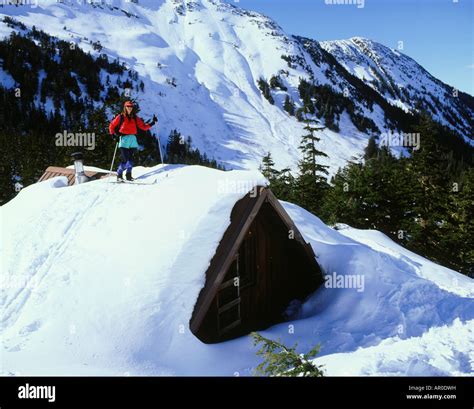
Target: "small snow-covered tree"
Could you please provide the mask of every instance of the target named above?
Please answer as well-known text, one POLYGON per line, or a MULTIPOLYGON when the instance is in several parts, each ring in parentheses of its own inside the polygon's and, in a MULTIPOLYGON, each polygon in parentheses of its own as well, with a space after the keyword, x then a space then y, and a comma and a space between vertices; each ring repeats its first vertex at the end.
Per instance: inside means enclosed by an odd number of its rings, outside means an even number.
POLYGON ((255 370, 256 375, 269 376, 282 376, 295 377, 299 376, 308 377, 320 377, 324 376, 322 366, 317 366, 311 361, 319 352, 320 346, 319 344, 314 347, 306 354, 299 354, 296 352, 297 344, 290 348, 277 341, 268 339, 255 332, 250 335, 253 337, 254 345, 263 344, 257 352, 257 355, 264 357, 264 361, 257 366, 255 370))

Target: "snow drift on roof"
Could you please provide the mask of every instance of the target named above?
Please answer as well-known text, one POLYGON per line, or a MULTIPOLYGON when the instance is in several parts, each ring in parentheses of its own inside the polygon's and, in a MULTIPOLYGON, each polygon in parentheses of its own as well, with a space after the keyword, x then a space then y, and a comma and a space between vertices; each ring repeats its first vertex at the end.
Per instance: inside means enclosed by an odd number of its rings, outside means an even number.
POLYGON ((204 274, 224 232, 230 223, 230 215, 234 204, 256 185, 265 185, 266 181, 260 173, 249 171, 224 172, 198 166, 161 166, 147 170, 145 181, 157 181, 156 185, 145 186, 112 184, 104 180, 66 188, 56 179, 25 188, 17 197, 1 209, 4 222, 2 257, 7 288, 2 293, 4 346, 11 354, 5 355, 5 368, 14 367, 23 372, 23 365, 28 365, 28 373, 73 373, 93 365, 111 369, 119 365, 146 366, 171 348, 180 353, 180 341, 200 343, 189 331, 189 323, 196 299, 205 282, 204 274))
MULTIPOLYGON (((105 179, 67 188, 59 177, 24 189, 14 200, 1 208, 3 274, 0 301, 2 309, 2 359, 0 373, 20 375, 176 375, 250 375, 260 360, 249 336, 218 344, 204 345, 189 331, 189 321, 200 290, 204 284, 204 273, 224 232, 229 224, 232 207, 252 186, 266 182, 258 172, 237 171, 225 172, 194 166, 168 166, 135 169, 147 181, 157 180, 157 185, 143 186, 109 184, 105 179)), ((431 262, 402 248, 380 233, 349 228, 337 231, 325 225, 320 219, 294 204, 281 202, 303 236, 311 244, 324 273, 344 278, 358 277, 362 286, 341 288, 321 286, 289 320, 261 332, 264 336, 280 340, 288 346, 298 342, 298 351, 306 352, 316 344, 321 343, 320 361, 329 375, 468 375, 473 373, 474 291, 474 280, 431 262), (444 342, 433 342, 440 335, 444 342)))

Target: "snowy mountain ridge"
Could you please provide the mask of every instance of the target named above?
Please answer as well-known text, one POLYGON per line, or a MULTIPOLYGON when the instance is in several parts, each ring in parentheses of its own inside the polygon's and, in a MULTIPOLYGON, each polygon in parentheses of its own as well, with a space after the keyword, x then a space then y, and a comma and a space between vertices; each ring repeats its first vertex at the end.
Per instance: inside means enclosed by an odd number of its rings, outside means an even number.
MULTIPOLYGON (((162 144, 171 130, 178 129, 185 137, 191 134, 195 147, 229 168, 256 169, 264 155, 270 150, 277 166, 295 168, 300 155, 298 148, 304 125, 282 108, 287 95, 299 109, 304 105, 298 88, 301 79, 329 88, 330 96, 341 104, 336 110, 332 100, 313 101, 319 108, 316 114, 324 124, 324 109, 330 109, 335 127, 322 131, 320 148, 330 156, 325 161, 332 174, 353 157, 361 154, 371 134, 378 135, 395 127, 396 121, 387 101, 408 109, 406 100, 392 101, 383 92, 377 100, 365 95, 364 83, 354 84, 350 69, 346 69, 329 57, 326 43, 321 45, 316 41, 288 35, 270 18, 218 0, 182 1, 175 0, 103 1, 80 2, 73 0, 45 0, 36 7, 6 5, 0 8, 0 14, 13 17, 29 27, 35 26, 56 37, 72 42, 95 55, 100 55, 91 44, 92 40, 101 44, 103 52, 113 59, 117 57, 138 73, 146 86, 144 92, 136 95, 145 116, 157 113, 159 120, 159 132, 162 144), (271 89, 274 105, 266 100, 256 84, 261 77, 268 81, 273 76, 278 76, 283 86, 271 89), (350 112, 343 107, 349 103, 350 112)), ((13 29, 1 23, 0 36, 6 37, 13 29)), ((470 129, 467 120, 459 125, 465 133, 470 129)), ((435 115, 444 118, 435 108, 435 115)))
POLYGON ((435 78, 414 60, 398 50, 392 49, 374 41, 359 37, 354 37, 348 40, 324 41, 320 43, 325 50, 331 53, 346 70, 360 79, 378 92, 392 104, 400 107, 408 112, 414 112, 421 109, 428 111, 437 121, 462 134, 468 142, 473 143, 474 109, 474 99, 467 94, 463 93, 435 78))

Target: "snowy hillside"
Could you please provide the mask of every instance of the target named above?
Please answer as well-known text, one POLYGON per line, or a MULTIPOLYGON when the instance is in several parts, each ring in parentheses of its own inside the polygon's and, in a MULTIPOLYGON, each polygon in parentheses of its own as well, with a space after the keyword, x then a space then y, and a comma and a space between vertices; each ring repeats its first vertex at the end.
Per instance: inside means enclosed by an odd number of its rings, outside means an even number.
POLYGON ((413 111, 421 109, 427 110, 438 121, 459 132, 469 143, 474 144, 473 136, 474 116, 474 98, 467 94, 459 92, 457 96, 454 88, 435 78, 414 60, 401 52, 364 38, 355 37, 348 40, 326 41, 320 43, 322 47, 333 55, 347 70, 377 91, 392 104, 398 106, 407 111, 413 111))
MULTIPOLYGON (((153 168, 135 168, 141 180, 159 182, 150 186, 118 185, 101 180, 66 188, 64 178, 59 177, 27 187, 1 209, 2 234, 1 255, 3 271, 0 301, 2 312, 1 341, 1 374, 32 375, 250 375, 259 361, 249 336, 210 346, 203 344, 189 331, 189 321, 200 290, 204 284, 204 273, 219 241, 228 225, 232 206, 254 186, 267 183, 257 171, 235 171, 225 172, 197 166, 161 165, 153 168)), ((326 226, 316 217, 294 204, 281 202, 312 247, 325 274, 343 277, 358 276, 358 288, 321 288, 311 295, 292 320, 261 332, 265 336, 279 338, 286 344, 298 343, 302 353, 319 342, 322 346, 318 363, 324 363, 328 375, 468 375, 474 373, 474 280, 437 265, 398 246, 380 232, 353 229, 343 225, 339 231, 326 226)))
MULTIPOLYGON (((159 132, 163 144, 172 129, 177 129, 185 136, 192 135, 194 146, 228 168, 256 170, 266 152, 271 151, 277 167, 295 169, 300 154, 298 149, 304 125, 283 109, 285 98, 289 97, 298 109, 304 105, 298 88, 301 79, 328 87, 327 92, 341 103, 337 112, 331 112, 333 126, 322 132, 320 148, 330 156, 326 161, 332 174, 354 156, 360 155, 370 135, 396 128, 396 121, 383 98, 373 101, 364 91, 364 83, 355 86, 345 70, 334 63, 315 40, 308 42, 285 33, 274 21, 260 14, 243 10, 219 0, 155 0, 91 2, 44 0, 37 7, 23 6, 0 6, 0 14, 13 17, 30 28, 34 26, 60 39, 72 42, 95 55, 100 55, 91 42, 99 42, 103 52, 113 59, 118 57, 130 68, 137 71, 144 83, 144 93, 131 95, 138 99, 145 117, 157 113, 159 120, 159 132), (260 77, 268 81, 277 75, 282 86, 271 89, 274 105, 265 99, 257 84, 260 77)), ((313 99, 315 104, 322 106, 315 114, 325 122, 325 111, 336 109, 332 99, 317 101, 313 99)), ((5 37, 14 29, 1 22, 0 36, 5 37)), ((12 81, 0 71, 3 83, 12 85, 12 81)))

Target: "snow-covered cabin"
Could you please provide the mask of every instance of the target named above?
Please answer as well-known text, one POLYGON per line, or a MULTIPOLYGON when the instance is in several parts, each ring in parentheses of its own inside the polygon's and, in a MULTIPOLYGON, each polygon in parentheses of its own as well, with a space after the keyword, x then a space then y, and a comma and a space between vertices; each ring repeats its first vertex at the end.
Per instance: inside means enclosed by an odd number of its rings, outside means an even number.
POLYGON ((191 321, 191 329, 195 335, 205 342, 215 342, 269 327, 273 324, 283 321, 285 312, 292 301, 302 301, 322 283, 322 275, 311 246, 306 242, 290 217, 268 187, 257 186, 234 205, 231 215, 231 223, 222 237, 206 272, 206 284, 198 298, 191 321))
MULTIPOLYGON (((268 207, 283 232, 281 213, 274 209, 269 189, 254 189, 267 183, 259 172, 238 170, 225 172, 198 166, 159 165, 153 168, 134 168, 134 177, 157 184, 140 186, 111 184, 105 179, 68 187, 67 176, 56 177, 23 188, 14 199, 0 207, 2 278, 0 293, 2 354, 0 375, 79 376, 127 375, 248 376, 260 362, 250 338, 244 336, 221 343, 204 343, 192 331, 199 311, 212 322, 211 310, 203 307, 203 299, 214 301, 212 292, 222 285, 209 279, 219 255, 216 251, 224 244, 241 206, 245 203, 252 207, 256 226, 268 207), (258 193, 254 197, 245 198, 251 190, 258 193)), ((317 262, 328 275, 351 279, 360 278, 362 286, 321 286, 298 308, 296 302, 288 312, 289 320, 262 331, 262 335, 293 346, 296 341, 301 352, 309 351, 317 342, 323 346, 317 363, 325 365, 329 375, 354 376, 379 375, 470 375, 473 369, 467 359, 472 353, 474 283, 472 279, 433 263, 401 247, 380 232, 355 229, 346 226, 338 230, 328 227, 315 216, 295 204, 279 201, 317 255, 317 262)), ((273 305, 266 293, 252 303, 260 308, 273 305)), ((220 338, 235 336, 238 332, 236 328, 220 338)), ((241 288, 240 305, 244 304, 245 288, 241 288)), ((293 244, 304 251, 303 242, 295 240, 293 244)), ((203 338, 202 324, 194 330, 203 338)))
MULTIPOLYGON (((217 197, 226 196, 233 190, 239 192, 232 203, 230 215, 223 213, 218 223, 228 227, 217 236, 211 249, 212 257, 205 268, 200 272, 205 278, 205 283, 196 301, 190 323, 191 330, 202 342, 211 343, 233 338, 257 330, 261 330, 288 318, 288 307, 299 304, 322 283, 322 275, 312 248, 304 239, 293 221, 265 183, 261 175, 254 172, 240 172, 245 178, 225 182, 229 175, 240 173, 209 170, 203 170, 208 173, 217 175, 220 180, 215 193, 217 197)), ((70 179, 75 170, 63 168, 48 168, 40 181, 44 181, 57 176, 67 176, 69 187, 75 182, 70 179)), ((94 169, 93 175, 89 170, 89 175, 97 178, 107 176, 99 169, 94 169)), ((167 255, 157 250, 156 257, 163 258, 167 255)), ((194 261, 191 256, 187 261, 191 270, 194 261)), ((194 200, 187 200, 188 205, 192 207, 194 200)), ((163 172, 172 175, 176 170, 163 172)), ((171 217, 181 217, 179 212, 171 217)), ((187 245, 193 246, 192 239, 187 245)), ((195 184, 201 182, 197 177, 195 184)), ((192 167, 196 173, 198 167, 192 167)))

